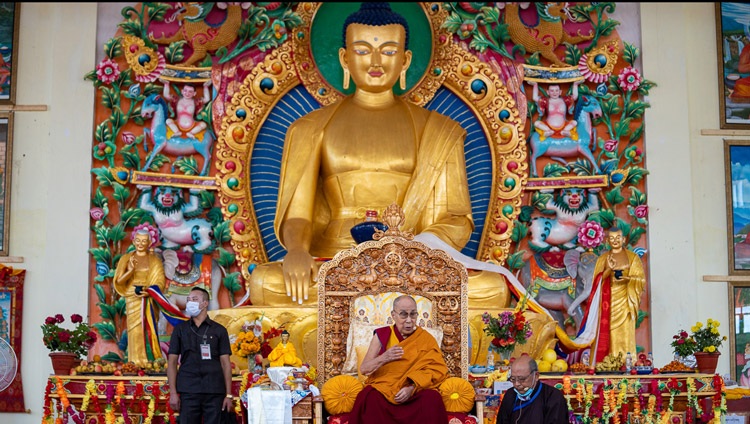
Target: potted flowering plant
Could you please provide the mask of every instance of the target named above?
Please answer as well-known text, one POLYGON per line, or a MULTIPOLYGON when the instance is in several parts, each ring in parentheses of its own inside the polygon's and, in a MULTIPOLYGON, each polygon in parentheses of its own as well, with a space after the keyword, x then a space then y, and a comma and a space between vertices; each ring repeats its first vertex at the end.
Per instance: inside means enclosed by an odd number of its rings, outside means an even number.
POLYGON ((697 322, 690 330, 693 332, 692 337, 695 341, 696 345, 696 352, 700 352, 711 353, 718 352, 718 350, 727 338, 726 336, 721 336, 718 329, 720 323, 710 318, 706 322, 705 327, 701 322, 697 322))
POLYGON ((689 356, 694 354, 697 350, 697 344, 694 338, 685 330, 681 329, 678 333, 673 336, 673 341, 670 343, 673 348, 673 352, 677 357, 685 358, 689 356))
POLYGON ((82 356, 86 355, 97 339, 97 335, 88 324, 84 322, 82 316, 78 314, 71 314, 70 319, 75 326, 72 330, 61 327, 60 324, 64 323, 65 319, 62 314, 57 314, 46 318, 44 323, 41 327, 43 334, 43 343, 49 349, 53 364, 53 368, 56 374, 65 375, 69 374, 74 362, 82 356))
POLYGON ((486 312, 482 315, 482 319, 485 324, 484 330, 486 334, 493 337, 491 344, 491 349, 500 354, 503 360, 508 360, 510 356, 515 348, 516 344, 525 344, 532 334, 530 325, 526 320, 521 310, 505 311, 500 313, 495 317, 486 312))
POLYGON ((697 322, 691 329, 693 338, 696 344, 696 350, 695 354, 698 371, 702 373, 714 374, 720 353, 718 350, 727 339, 727 337, 721 335, 718 329, 720 323, 710 318, 708 318, 705 327, 702 322, 697 322))

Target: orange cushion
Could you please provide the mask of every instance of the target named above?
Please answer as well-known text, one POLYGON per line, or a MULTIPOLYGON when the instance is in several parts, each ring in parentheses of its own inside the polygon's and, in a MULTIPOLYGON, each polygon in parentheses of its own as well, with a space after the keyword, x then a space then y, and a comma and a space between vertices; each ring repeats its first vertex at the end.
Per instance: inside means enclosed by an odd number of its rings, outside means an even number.
POLYGON ((323 399, 326 410, 332 415, 347 413, 352 410, 356 397, 363 388, 363 384, 355 377, 347 375, 339 375, 332 378, 325 383, 321 390, 321 395, 323 399))
POLYGON ((447 412, 454 412, 467 413, 472 409, 475 399, 475 391, 473 387, 468 381, 458 377, 449 377, 440 385, 439 390, 442 396, 445 407, 447 412))

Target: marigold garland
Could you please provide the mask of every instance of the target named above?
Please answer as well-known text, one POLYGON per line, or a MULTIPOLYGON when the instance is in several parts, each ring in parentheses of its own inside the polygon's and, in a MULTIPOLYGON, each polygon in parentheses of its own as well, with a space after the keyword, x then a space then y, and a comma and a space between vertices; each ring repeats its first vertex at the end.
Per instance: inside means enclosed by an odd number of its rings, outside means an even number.
POLYGON ((156 398, 155 396, 151 396, 148 407, 148 413, 146 417, 145 416, 144 424, 151 424, 154 414, 156 403, 156 398))
POLYGON ((93 379, 90 379, 86 384, 86 388, 82 403, 80 410, 86 412, 88 408, 90 401, 92 395, 96 393, 96 385, 93 379))
POLYGON ((248 377, 251 373, 243 373, 242 376, 239 390, 240 396, 238 396, 235 400, 235 412, 239 414, 240 412, 241 414, 241 394, 246 392, 248 381, 248 377))

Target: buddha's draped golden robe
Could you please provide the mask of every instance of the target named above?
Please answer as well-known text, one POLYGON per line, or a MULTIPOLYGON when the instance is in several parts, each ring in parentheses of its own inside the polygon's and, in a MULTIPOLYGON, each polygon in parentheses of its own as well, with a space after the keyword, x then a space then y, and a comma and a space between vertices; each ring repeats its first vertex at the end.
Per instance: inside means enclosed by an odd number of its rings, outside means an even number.
POLYGON ((293 344, 290 342, 286 343, 281 342, 269 353, 268 357, 271 367, 277 367, 286 366, 299 367, 302 365, 302 361, 297 357, 296 350, 293 344))
MULTIPOLYGON (((282 161, 279 194, 274 227, 280 243, 285 244, 280 229, 295 192, 304 177, 313 176, 322 178, 317 185, 313 215, 313 235, 310 254, 320 257, 332 257, 339 251, 351 247, 354 243, 349 231, 352 226, 362 221, 365 208, 381 210, 394 202, 401 204, 406 220, 402 229, 417 232, 429 231, 459 250, 467 243, 473 230, 473 225, 463 149, 464 131, 458 123, 445 116, 399 100, 409 114, 403 118, 410 122, 415 130, 417 154, 413 172, 409 176, 390 170, 380 170, 353 176, 341 175, 320 176, 318 170, 321 166, 323 142, 326 128, 342 102, 315 111, 297 120, 288 130, 282 161), (362 196, 357 196, 355 192, 365 186, 375 190, 388 185, 398 186, 393 192, 401 198, 392 198, 385 204, 363 204, 362 196), (325 232, 334 222, 338 231, 325 232)), ((381 152, 385 155, 393 155, 399 152, 381 152)), ((351 144, 358 143, 353 134, 351 144)), ((363 163, 367 157, 355 158, 363 163)), ((389 133, 384 129, 383 137, 389 133)))
POLYGON ((118 263, 115 273, 115 282, 114 287, 117 293, 125 298, 127 315, 128 361, 142 364, 162 357, 156 325, 159 311, 154 301, 149 297, 140 297, 135 294, 135 287, 140 285, 144 289, 153 286, 157 286, 163 291, 165 287, 165 276, 162 264, 159 258, 153 253, 148 253, 148 270, 135 270, 128 281, 117 283, 118 277, 124 273, 130 258, 136 252, 131 252, 122 256, 118 263))
MULTIPOLYGON (((602 320, 609 320, 609 329, 608 346, 599 346, 608 338, 599 333, 593 345, 592 350, 596 351, 609 353, 616 356, 618 352, 622 352, 623 359, 629 351, 635 356, 636 351, 635 324, 637 319, 641 295, 645 286, 645 273, 639 256, 634 252, 624 249, 627 255, 629 264, 627 268, 623 270, 623 276, 631 277, 629 281, 619 283, 614 280, 615 276, 611 275, 600 283, 609 286, 609 312, 608 316, 600 315, 600 329, 602 320)), ((601 279, 607 264, 607 255, 605 252, 597 261, 594 272, 595 279, 601 279)), ((597 360, 602 360, 601 356, 597 354, 597 360)), ((602 304, 596 306, 602 308, 602 304)), ((607 301, 602 299, 602 303, 607 301)))

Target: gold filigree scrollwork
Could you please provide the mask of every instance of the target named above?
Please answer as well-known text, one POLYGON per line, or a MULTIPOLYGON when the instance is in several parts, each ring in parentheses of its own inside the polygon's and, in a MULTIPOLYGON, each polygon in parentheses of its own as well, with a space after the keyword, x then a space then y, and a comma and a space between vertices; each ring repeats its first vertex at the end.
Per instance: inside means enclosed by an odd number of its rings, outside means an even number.
POLYGON ((250 158, 258 133, 264 121, 278 100, 299 82, 296 75, 291 55, 291 46, 288 41, 264 58, 243 81, 227 104, 216 143, 215 159, 217 168, 216 179, 219 185, 218 197, 224 216, 230 221, 231 243, 244 278, 249 280, 250 274, 248 265, 269 262, 262 239, 251 199, 249 175, 250 158))
MULTIPOLYGON (((522 205, 522 190, 528 180, 527 149, 523 139, 525 120, 500 75, 490 64, 482 62, 479 58, 453 44, 449 60, 450 66, 446 70, 445 86, 462 98, 478 118, 488 138, 493 159, 493 190, 477 256, 480 260, 492 260, 502 263, 509 254, 513 224, 519 213, 522 205)), ((525 99, 521 93, 520 98, 525 99)))

